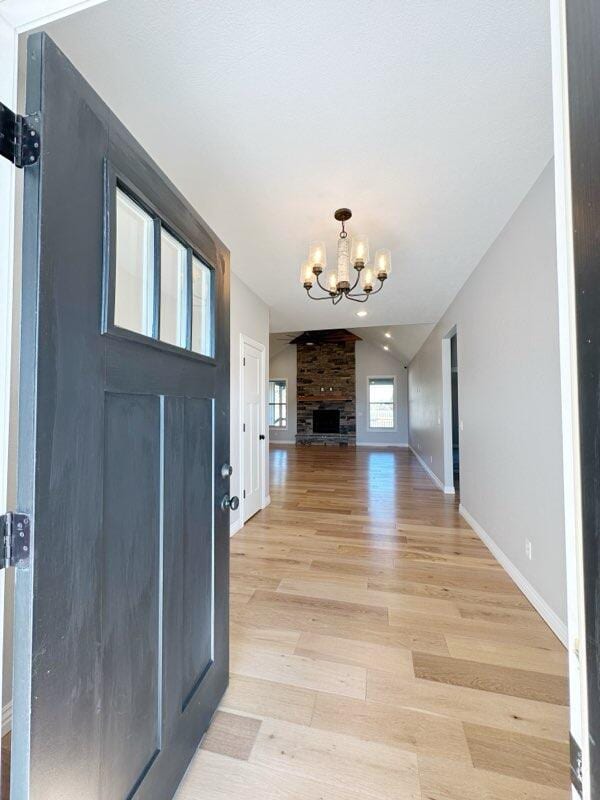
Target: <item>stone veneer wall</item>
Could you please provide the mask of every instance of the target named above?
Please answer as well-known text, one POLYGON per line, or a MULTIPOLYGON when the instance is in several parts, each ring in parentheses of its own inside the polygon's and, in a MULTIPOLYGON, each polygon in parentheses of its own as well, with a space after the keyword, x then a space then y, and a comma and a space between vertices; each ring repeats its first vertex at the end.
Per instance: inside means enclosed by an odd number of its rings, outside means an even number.
POLYGON ((296 442, 301 443, 327 443, 356 444, 356 392, 355 369, 355 341, 347 342, 317 342, 313 345, 297 344, 297 427, 296 442), (340 434, 313 434, 312 425, 312 411, 320 408, 327 409, 338 409, 340 413, 340 434), (341 395, 344 399, 328 399, 329 394, 341 395), (316 400, 301 400, 302 396, 320 397, 316 400))

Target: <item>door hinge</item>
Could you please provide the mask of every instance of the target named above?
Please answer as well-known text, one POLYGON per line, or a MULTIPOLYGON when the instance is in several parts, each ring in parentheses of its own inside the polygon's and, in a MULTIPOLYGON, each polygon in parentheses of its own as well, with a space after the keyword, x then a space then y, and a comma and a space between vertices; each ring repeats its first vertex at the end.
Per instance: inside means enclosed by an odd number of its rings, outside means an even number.
POLYGON ((16 167, 21 168, 34 165, 39 160, 40 150, 39 115, 35 114, 27 116, 16 114, 9 108, 0 103, 0 155, 12 162, 16 167))
POLYGON ((245 500, 246 496, 246 490, 243 490, 243 497, 245 500))
POLYGON ((243 366, 246 366, 246 359, 247 358, 243 357, 243 366))
POLYGON ((247 431, 246 430, 246 426, 244 422, 243 424, 243 432, 247 431))
POLYGON ((28 515, 15 512, 9 512, 0 517, 0 530, 2 549, 0 556, 0 568, 4 568, 16 566, 29 558, 30 548, 30 520, 28 515))
POLYGON ((571 734, 570 737, 570 763, 571 783, 581 797, 583 796, 582 783, 583 779, 582 758, 582 752, 577 742, 571 734))

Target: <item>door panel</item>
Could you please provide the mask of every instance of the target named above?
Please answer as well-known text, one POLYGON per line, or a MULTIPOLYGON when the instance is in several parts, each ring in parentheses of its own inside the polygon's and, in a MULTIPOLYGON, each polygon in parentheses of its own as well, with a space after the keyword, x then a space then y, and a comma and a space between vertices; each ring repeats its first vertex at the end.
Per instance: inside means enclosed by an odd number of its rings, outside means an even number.
POLYGON ((161 498, 161 411, 159 398, 149 395, 109 394, 105 395, 105 438, 103 539, 102 644, 103 648, 102 677, 103 720, 102 731, 102 799, 128 797, 153 762, 160 747, 160 676, 161 670, 160 633, 157 623, 162 592, 160 563, 162 550, 160 516, 161 498))
POLYGON ((182 631, 183 663, 182 708, 187 705, 212 661, 213 627, 213 522, 212 518, 213 478, 214 470, 212 447, 213 414, 211 400, 194 400, 186 399, 184 409, 185 428, 184 441, 185 489, 184 508, 185 518, 183 552, 183 626, 182 631))
POLYGON ((12 800, 167 800, 172 797, 228 682, 228 585, 229 521, 219 502, 230 486, 219 468, 229 460, 229 252, 47 36, 36 33, 28 42, 27 112, 41 112, 41 158, 25 175, 19 477, 19 504, 32 518, 31 561, 17 569, 15 600, 19 634, 15 643, 12 800), (152 275, 135 263, 128 272, 128 291, 143 300, 147 322, 125 328, 127 315, 115 317, 117 243, 120 232, 128 238, 119 258, 149 239, 130 229, 118 230, 117 191, 138 203, 153 225, 152 275), (160 233, 163 225, 186 251, 178 327, 181 347, 160 340, 160 233), (205 357, 193 352, 192 308, 199 317, 205 357), (194 262, 206 271, 194 302, 192 296, 194 262), (135 283, 135 273, 151 278, 152 292, 135 283))

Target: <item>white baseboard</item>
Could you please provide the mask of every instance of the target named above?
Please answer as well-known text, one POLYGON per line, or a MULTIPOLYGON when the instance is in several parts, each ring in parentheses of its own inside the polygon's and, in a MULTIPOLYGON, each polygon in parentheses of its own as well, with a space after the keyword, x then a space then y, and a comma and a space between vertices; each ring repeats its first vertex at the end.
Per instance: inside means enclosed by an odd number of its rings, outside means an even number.
POLYGON ((276 439, 270 438, 269 444, 271 445, 288 444, 296 444, 295 440, 290 440, 276 439))
POLYGON ((425 462, 421 456, 417 453, 413 447, 409 444, 408 447, 415 456, 423 468, 438 488, 446 494, 452 495, 455 494, 455 490, 454 486, 445 486, 443 483, 425 462))
POLYGON ((240 517, 237 521, 231 523, 230 526, 230 537, 231 537, 237 533, 243 526, 243 523, 240 517))
POLYGON ((12 701, 9 701, 2 709, 2 713, 1 734, 3 738, 11 729, 12 727, 12 701))
POLYGON ((364 441, 365 440, 360 441, 356 440, 356 446, 367 446, 371 447, 392 448, 405 448, 409 447, 408 443, 397 442, 387 443, 364 441))
POLYGON ((479 537, 541 616, 564 646, 568 647, 568 637, 567 626, 550 607, 537 591, 483 528, 460 503, 459 512, 479 537))
POLYGON ((271 499, 270 495, 266 495, 263 500, 262 507, 262 509, 266 508, 271 503, 271 499))

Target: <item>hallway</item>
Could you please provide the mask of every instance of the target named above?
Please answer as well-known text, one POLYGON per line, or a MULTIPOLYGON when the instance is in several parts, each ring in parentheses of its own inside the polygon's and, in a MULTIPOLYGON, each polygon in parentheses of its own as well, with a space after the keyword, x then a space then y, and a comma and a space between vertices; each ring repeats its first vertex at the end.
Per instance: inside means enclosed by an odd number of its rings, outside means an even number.
POLYGON ((231 682, 217 715, 177 794, 178 800, 365 800, 565 800, 569 796, 567 682, 567 652, 458 513, 456 500, 437 490, 409 450, 396 449, 271 446, 271 505, 257 515, 231 541, 231 682))

